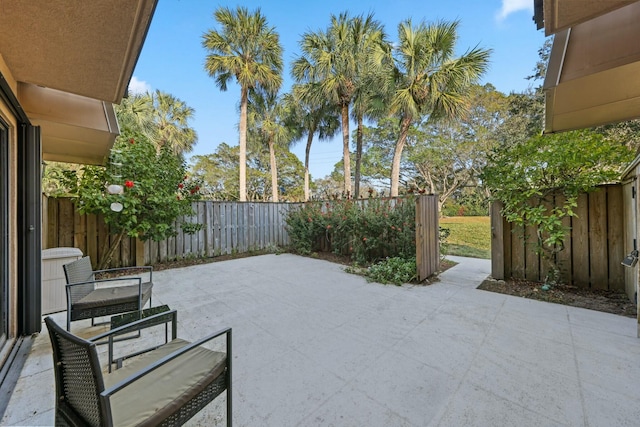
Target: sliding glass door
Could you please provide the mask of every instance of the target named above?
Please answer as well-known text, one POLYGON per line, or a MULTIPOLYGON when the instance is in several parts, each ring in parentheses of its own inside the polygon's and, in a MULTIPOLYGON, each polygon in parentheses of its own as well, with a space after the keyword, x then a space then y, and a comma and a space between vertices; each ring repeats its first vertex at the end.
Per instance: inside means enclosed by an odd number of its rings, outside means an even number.
POLYGON ((0 119, 0 350, 6 342, 8 334, 8 306, 9 284, 9 151, 8 128, 4 122, 0 119))

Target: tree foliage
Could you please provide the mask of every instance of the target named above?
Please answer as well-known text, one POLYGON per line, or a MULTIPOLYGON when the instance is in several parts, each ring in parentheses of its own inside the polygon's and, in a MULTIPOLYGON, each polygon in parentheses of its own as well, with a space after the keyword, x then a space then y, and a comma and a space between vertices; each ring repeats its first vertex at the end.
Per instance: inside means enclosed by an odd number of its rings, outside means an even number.
POLYGON ((308 83, 294 85, 292 92, 284 97, 285 102, 288 112, 288 127, 293 130, 296 140, 303 138, 306 134, 306 141, 304 167, 305 168, 304 187, 304 201, 310 200, 310 185, 309 172, 310 152, 314 136, 317 134, 319 141, 331 139, 337 132, 339 127, 338 111, 329 103, 322 99, 317 99, 313 96, 315 91, 313 88, 314 84, 308 83))
POLYGON ((202 46, 208 51, 205 63, 205 69, 215 80, 220 90, 225 91, 230 80, 235 79, 240 88, 239 154, 239 200, 246 201, 247 112, 249 91, 259 88, 267 92, 277 93, 282 83, 282 49, 278 33, 268 25, 266 18, 259 9, 251 14, 246 8, 238 6, 235 11, 225 7, 218 8, 214 14, 216 20, 221 27, 221 30, 209 30, 203 36, 202 46))
MULTIPOLYGON (((177 156, 167 147, 162 147, 159 152, 143 133, 128 132, 118 137, 106 167, 89 165, 82 167, 79 173, 72 171, 67 174, 67 184, 76 200, 76 207, 80 213, 99 214, 110 228, 110 232, 116 236, 110 243, 108 238, 99 263, 100 267, 105 267, 123 236, 137 237, 142 240, 162 240, 176 233, 174 223, 180 216, 192 214, 191 202, 199 199, 199 181, 190 180, 185 173, 185 166, 181 156, 177 156), (120 185, 122 190, 121 194, 111 194, 108 190, 108 186, 114 184, 120 185)), ((195 232, 198 228, 197 224, 182 223, 180 225, 185 232, 195 232)))
POLYGON ((539 135, 520 143, 498 147, 490 154, 489 163, 482 175, 483 183, 491 189, 493 198, 503 204, 503 214, 508 221, 523 226, 531 226, 538 230, 537 239, 538 247, 544 257, 551 262, 552 268, 547 280, 551 284, 559 278, 558 268, 555 262, 555 254, 564 249, 564 240, 568 231, 562 222, 562 218, 574 216, 579 194, 595 190, 597 185, 617 181, 622 168, 632 159, 634 153, 618 143, 590 130, 582 130, 543 136, 539 135), (554 204, 555 195, 564 197, 564 203, 554 204))
POLYGON ((116 107, 120 128, 124 130, 143 134, 159 151, 162 147, 166 147, 177 155, 192 151, 193 147, 197 142, 197 132, 190 126, 189 121, 193 118, 194 110, 183 101, 172 95, 159 90, 152 93, 133 94, 123 100, 121 104, 116 107))
POLYGON ((350 109, 355 99, 359 96, 361 104, 355 115, 362 118, 366 111, 365 103, 366 85, 370 84, 372 71, 380 68, 385 52, 389 47, 381 24, 374 19, 373 15, 350 17, 346 11, 338 15, 332 15, 329 27, 323 31, 305 33, 300 44, 302 54, 293 61, 292 74, 298 83, 310 85, 314 92, 313 96, 318 100, 324 100, 340 111, 343 146, 344 194, 351 194, 351 175, 349 141, 349 125, 350 109))
MULTIPOLYGON (((191 159, 190 174, 196 179, 202 181, 203 197, 214 200, 238 200, 238 149, 222 142, 213 154, 194 156, 191 159)), ((288 201, 300 201, 304 198, 302 189, 303 165, 295 155, 289 151, 280 147, 276 147, 275 151, 278 167, 278 189, 280 199, 288 201)), ((249 150, 247 158, 247 199, 254 201, 269 201, 272 183, 269 165, 269 156, 267 152, 249 150)))
POLYGON ((410 19, 400 23, 398 27, 398 44, 394 52, 396 81, 395 90, 390 106, 391 112, 398 115, 400 119, 400 129, 395 146, 391 171, 391 196, 398 196, 401 157, 406 143, 407 132, 416 121, 420 122, 426 118, 432 121, 457 118, 465 112, 468 106, 468 90, 484 73, 488 66, 490 51, 477 47, 469 50, 459 57, 454 57, 457 35, 458 21, 448 22, 443 21, 428 25, 424 23, 415 26, 410 19))
POLYGON ((275 93, 258 90, 251 90, 248 107, 248 120, 249 138, 253 143, 253 149, 257 151, 267 150, 269 154, 269 168, 271 175, 271 186, 272 192, 271 201, 279 202, 278 181, 278 171, 276 155, 276 147, 287 150, 294 137, 295 130, 287 126, 287 108, 282 98, 275 93))

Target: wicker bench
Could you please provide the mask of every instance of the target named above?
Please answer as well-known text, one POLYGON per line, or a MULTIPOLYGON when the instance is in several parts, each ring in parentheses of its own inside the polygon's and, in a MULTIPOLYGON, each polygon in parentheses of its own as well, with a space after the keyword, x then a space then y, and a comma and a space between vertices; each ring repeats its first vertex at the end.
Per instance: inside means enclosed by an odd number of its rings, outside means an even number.
POLYGON ((104 270, 92 270, 91 262, 89 257, 84 257, 63 266, 67 283, 66 287, 67 299, 67 331, 70 331, 71 321, 86 319, 92 319, 92 326, 95 318, 133 311, 140 310, 148 303, 151 307, 151 296, 153 284, 152 279, 153 268, 149 266, 116 268, 104 270), (143 281, 142 276, 121 278, 97 279, 96 275, 104 273, 115 273, 124 271, 148 273, 148 281, 143 281))
POLYGON ((231 353, 231 328, 225 329, 192 343, 176 338, 128 361, 122 368, 110 373, 103 373, 99 361, 95 339, 103 339, 110 334, 120 334, 159 324, 157 317, 167 316, 167 313, 161 313, 115 329, 90 340, 86 340, 65 331, 48 316, 45 321, 52 342, 56 390, 56 426, 178 426, 183 424, 226 390, 227 404, 227 426, 232 426, 231 353), (226 352, 217 352, 204 348, 202 344, 221 336, 226 336, 226 352))

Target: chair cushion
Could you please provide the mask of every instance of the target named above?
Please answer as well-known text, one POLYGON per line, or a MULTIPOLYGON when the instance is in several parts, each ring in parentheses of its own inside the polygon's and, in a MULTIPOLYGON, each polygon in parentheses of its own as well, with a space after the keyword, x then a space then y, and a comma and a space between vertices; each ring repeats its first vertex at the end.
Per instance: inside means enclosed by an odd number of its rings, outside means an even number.
MULTIPOLYGON (((138 285, 129 285, 127 286, 101 287, 93 291, 72 305, 74 310, 84 310, 92 308, 114 305, 118 305, 130 302, 136 302, 138 298, 138 285)), ((153 284, 148 282, 142 284, 142 300, 144 304, 150 297, 153 284)))
MULTIPOLYGON (((208 384, 224 373, 226 362, 226 354, 201 347, 197 347, 141 378, 113 395, 111 399, 111 406, 115 426, 142 425, 154 425, 180 408, 193 397, 197 395, 208 384)), ((106 389, 114 385, 159 359, 190 343, 177 338, 159 348, 132 360, 123 367, 103 377, 106 389)))

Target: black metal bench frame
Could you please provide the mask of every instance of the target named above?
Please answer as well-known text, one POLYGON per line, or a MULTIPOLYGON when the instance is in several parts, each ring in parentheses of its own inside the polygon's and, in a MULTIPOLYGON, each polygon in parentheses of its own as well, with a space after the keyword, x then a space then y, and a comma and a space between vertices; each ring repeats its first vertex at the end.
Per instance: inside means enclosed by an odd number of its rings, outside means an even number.
POLYGON ((183 424, 226 390, 227 427, 232 426, 232 339, 231 328, 226 328, 176 350, 171 353, 156 360, 118 383, 106 389, 97 351, 97 345, 94 341, 160 324, 169 312, 165 312, 123 326, 88 340, 76 336, 60 327, 48 316, 45 321, 52 342, 56 390, 55 426, 80 426, 93 425, 113 427, 113 413, 117 413, 118 407, 112 407, 112 396, 145 376, 153 375, 157 369, 199 347, 211 340, 224 335, 226 339, 225 364, 223 372, 207 383, 196 393, 180 405, 166 405, 172 409, 162 409, 162 421, 154 420, 153 425, 179 426, 183 424))

